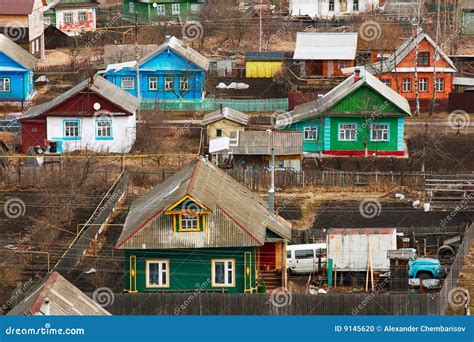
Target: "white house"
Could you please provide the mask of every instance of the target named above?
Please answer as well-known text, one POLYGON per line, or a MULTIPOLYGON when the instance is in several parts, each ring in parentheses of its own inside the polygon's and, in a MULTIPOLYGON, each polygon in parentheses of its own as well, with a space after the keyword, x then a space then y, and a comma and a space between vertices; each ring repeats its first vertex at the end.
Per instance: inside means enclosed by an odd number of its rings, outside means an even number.
POLYGON ((377 9, 379 6, 379 0, 289 0, 289 11, 291 16, 308 16, 312 18, 316 18, 329 19, 335 16, 337 17, 343 15, 359 13, 377 9))
POLYGON ((55 153, 70 152, 78 150, 90 150, 98 152, 121 153, 128 153, 134 144, 136 136, 136 114, 140 104, 139 99, 109 82, 97 74, 92 78, 84 81, 51 101, 31 108, 20 118, 22 130, 22 143, 24 152, 30 147, 43 147, 47 153, 55 153))

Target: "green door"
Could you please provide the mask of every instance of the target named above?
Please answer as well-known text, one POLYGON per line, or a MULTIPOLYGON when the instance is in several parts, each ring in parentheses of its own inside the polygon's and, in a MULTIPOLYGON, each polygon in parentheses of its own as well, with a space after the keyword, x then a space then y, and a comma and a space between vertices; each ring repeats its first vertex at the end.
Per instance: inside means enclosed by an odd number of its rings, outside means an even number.
POLYGON ((244 273, 245 271, 244 278, 244 293, 252 293, 253 291, 252 283, 253 277, 253 273, 255 272, 252 272, 254 266, 252 263, 252 253, 250 252, 245 252, 244 259, 244 273))

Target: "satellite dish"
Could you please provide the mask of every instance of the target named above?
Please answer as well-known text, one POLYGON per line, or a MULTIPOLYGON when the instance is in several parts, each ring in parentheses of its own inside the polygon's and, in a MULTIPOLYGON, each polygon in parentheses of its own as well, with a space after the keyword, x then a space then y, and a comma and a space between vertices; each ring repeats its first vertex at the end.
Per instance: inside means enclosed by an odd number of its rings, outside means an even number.
POLYGON ((100 111, 101 106, 100 103, 96 102, 96 104, 95 102, 93 106, 94 110, 98 111, 99 109, 100 111))

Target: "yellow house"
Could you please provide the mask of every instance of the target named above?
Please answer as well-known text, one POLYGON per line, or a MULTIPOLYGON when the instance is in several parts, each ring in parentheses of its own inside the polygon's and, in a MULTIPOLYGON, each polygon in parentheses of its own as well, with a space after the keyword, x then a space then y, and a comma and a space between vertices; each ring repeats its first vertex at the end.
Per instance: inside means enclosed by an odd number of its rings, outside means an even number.
POLYGON ((207 142, 209 143, 211 140, 224 137, 230 137, 232 132, 239 131, 243 131, 248 124, 249 116, 239 111, 226 107, 224 107, 216 111, 209 113, 203 117, 202 125, 206 128, 207 134, 207 142))
POLYGON ((246 65, 246 78, 272 78, 278 75, 281 71, 284 59, 284 52, 271 51, 269 52, 247 52, 245 57, 246 65))

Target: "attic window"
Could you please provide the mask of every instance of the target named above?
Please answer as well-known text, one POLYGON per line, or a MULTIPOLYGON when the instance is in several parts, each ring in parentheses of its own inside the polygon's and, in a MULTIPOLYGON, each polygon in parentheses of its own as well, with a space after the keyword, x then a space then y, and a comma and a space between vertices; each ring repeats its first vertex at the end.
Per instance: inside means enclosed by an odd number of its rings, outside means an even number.
POLYGON ((198 224, 198 218, 197 216, 193 214, 188 214, 190 215, 181 215, 181 225, 180 230, 183 231, 192 231, 197 230, 199 229, 198 224))
POLYGON ((418 65, 421 66, 428 66, 429 64, 429 52, 420 52, 418 55, 418 65))

